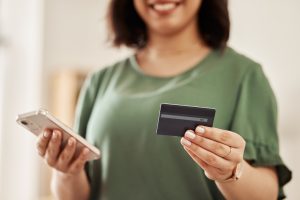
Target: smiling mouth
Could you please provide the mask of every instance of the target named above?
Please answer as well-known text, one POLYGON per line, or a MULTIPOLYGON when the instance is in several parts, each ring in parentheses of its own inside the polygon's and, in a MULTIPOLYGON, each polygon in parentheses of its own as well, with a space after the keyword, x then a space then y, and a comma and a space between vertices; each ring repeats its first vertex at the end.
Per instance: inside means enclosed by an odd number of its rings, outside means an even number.
POLYGON ((174 10, 175 9, 181 4, 181 1, 159 1, 151 3, 148 5, 155 11, 161 13, 167 13, 174 10))

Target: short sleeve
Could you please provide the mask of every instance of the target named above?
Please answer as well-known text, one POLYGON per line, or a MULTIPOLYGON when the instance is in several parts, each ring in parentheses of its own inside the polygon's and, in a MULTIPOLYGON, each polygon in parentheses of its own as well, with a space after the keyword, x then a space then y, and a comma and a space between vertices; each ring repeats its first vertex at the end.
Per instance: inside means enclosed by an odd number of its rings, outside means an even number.
POLYGON ((74 127, 73 127, 76 132, 83 137, 87 136, 86 135, 86 131, 89 119, 93 109, 94 104, 98 96, 103 94, 103 90, 104 86, 103 86, 102 82, 104 82, 104 76, 106 69, 106 68, 99 71, 92 73, 89 74, 85 80, 80 92, 77 103, 76 110, 75 114, 74 127))
POLYGON ((81 88, 77 103, 75 114, 74 127, 73 127, 76 132, 80 135, 84 137, 86 133, 87 123, 89 119, 97 93, 97 91, 95 85, 95 75, 93 74, 89 74, 81 88))
MULTIPOLYGON (((105 69, 97 72, 90 74, 86 79, 81 89, 77 103, 75 115, 74 130, 80 135, 85 138, 89 120, 94 106, 95 102, 100 95, 103 95, 104 83, 103 85, 104 74, 105 69)), ((91 186, 91 194, 89 199, 93 199, 99 192, 99 187, 101 178, 95 175, 94 171, 99 169, 97 167, 99 164, 100 160, 95 160, 93 161, 89 161, 85 166, 85 171, 91 186)))
POLYGON ((276 167, 280 190, 278 197, 280 199, 285 198, 282 188, 285 184, 291 180, 291 172, 283 162, 279 154, 279 146, 277 128, 277 105, 275 97, 270 85, 262 70, 261 66, 257 64, 250 66, 243 79, 241 85, 231 127, 231 130, 241 135, 246 140, 246 146, 244 154, 244 159, 254 166, 272 166, 276 167))

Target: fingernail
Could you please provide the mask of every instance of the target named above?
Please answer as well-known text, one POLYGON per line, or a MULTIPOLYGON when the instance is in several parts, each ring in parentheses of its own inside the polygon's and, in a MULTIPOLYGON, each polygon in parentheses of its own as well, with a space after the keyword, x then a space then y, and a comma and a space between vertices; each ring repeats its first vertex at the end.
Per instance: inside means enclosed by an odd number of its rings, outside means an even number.
POLYGON ((86 155, 90 152, 89 151, 86 147, 83 151, 83 154, 86 155))
POLYGON ((188 130, 187 132, 186 130, 185 136, 190 139, 194 139, 196 136, 192 131, 188 130))
POLYGON ((205 133, 205 129, 203 127, 199 126, 196 128, 196 132, 201 133, 201 134, 205 133))
POLYGON ((68 145, 71 146, 74 144, 74 141, 71 137, 68 141, 68 145))
POLYGON ((57 130, 53 131, 56 132, 57 138, 61 136, 61 132, 57 130))
POLYGON ((46 139, 49 135, 49 132, 48 131, 44 131, 44 134, 43 134, 46 139))
POLYGON ((58 134, 55 130, 53 133, 52 139, 53 138, 55 140, 57 138, 58 134))
POLYGON ((186 146, 190 146, 191 144, 192 143, 184 138, 181 138, 181 143, 186 146))

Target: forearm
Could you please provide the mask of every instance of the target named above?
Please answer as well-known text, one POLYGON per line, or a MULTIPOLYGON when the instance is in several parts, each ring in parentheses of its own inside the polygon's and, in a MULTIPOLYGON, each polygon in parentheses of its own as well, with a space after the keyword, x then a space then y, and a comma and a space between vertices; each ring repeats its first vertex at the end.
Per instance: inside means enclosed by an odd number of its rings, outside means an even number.
POLYGON ((88 199, 90 192, 90 188, 87 177, 83 169, 78 175, 67 175, 63 173, 56 170, 53 170, 52 180, 51 184, 51 188, 54 195, 57 199, 70 200, 75 200, 77 199, 84 200, 88 199))
POLYGON ((236 181, 224 183, 215 181, 217 186, 222 193, 226 199, 237 199, 241 200, 252 199, 277 199, 278 191, 278 182, 275 170, 270 168, 262 167, 255 168, 250 165, 245 161, 243 161, 243 173, 240 179, 236 181))

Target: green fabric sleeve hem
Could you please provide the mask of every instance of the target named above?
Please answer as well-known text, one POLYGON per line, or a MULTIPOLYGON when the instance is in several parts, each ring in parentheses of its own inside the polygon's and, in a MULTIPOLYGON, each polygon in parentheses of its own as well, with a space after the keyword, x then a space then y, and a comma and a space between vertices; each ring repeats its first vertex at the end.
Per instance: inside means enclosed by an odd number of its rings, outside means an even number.
POLYGON ((255 143, 246 139, 246 146, 244 155, 244 159, 248 161, 252 166, 264 166, 271 167, 271 166, 275 167, 277 173, 279 184, 279 192, 278 199, 283 199, 286 197, 283 191, 283 186, 290 181, 292 177, 292 173, 283 162, 281 158, 276 150, 274 150, 274 146, 256 143, 255 143))

